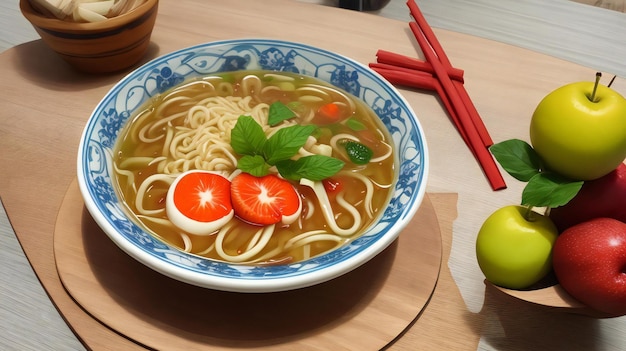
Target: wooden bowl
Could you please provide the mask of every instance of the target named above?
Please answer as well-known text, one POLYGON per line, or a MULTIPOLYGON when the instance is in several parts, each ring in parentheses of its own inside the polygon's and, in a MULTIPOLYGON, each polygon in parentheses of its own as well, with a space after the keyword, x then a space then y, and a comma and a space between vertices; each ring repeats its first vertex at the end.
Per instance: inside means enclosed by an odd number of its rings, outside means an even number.
POLYGON ((33 7, 29 0, 20 0, 20 9, 25 18, 31 23, 44 42, 67 62, 77 70, 89 73, 110 73, 120 71, 130 67, 138 62, 145 54, 149 45, 158 10, 158 0, 149 0, 130 12, 100 22, 88 23, 80 23, 61 20, 44 16, 33 7))
POLYGON ((497 286, 485 280, 487 287, 505 295, 511 297, 533 304, 560 312, 577 314, 597 318, 608 318, 619 317, 620 315, 609 314, 592 309, 574 298, 569 294, 558 284, 550 285, 536 289, 522 290, 517 290, 509 289, 497 286))

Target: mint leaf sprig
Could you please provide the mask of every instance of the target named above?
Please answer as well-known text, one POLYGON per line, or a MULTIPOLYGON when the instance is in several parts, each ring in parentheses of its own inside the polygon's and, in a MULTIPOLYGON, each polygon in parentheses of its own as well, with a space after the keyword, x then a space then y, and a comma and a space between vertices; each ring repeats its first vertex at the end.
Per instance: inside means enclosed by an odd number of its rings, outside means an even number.
POLYGON ((570 179, 545 169, 542 159, 530 145, 524 141, 517 139, 511 139, 495 144, 490 147, 490 151, 498 162, 506 172, 516 179, 527 183, 522 193, 522 197, 521 204, 530 207, 543 207, 552 208, 562 206, 568 203, 580 190, 584 182, 570 179))
POLYGON ((267 138, 262 128, 251 116, 241 115, 231 132, 231 145, 236 153, 242 156, 239 160, 237 167, 243 171, 258 177, 267 175, 271 167, 275 166, 280 174, 287 179, 298 181, 302 178, 317 181, 325 179, 339 172, 344 167, 344 162, 332 157, 321 155, 313 155, 302 157, 296 160, 291 159, 306 142, 308 137, 318 128, 312 125, 293 125, 280 129, 269 138, 267 138))

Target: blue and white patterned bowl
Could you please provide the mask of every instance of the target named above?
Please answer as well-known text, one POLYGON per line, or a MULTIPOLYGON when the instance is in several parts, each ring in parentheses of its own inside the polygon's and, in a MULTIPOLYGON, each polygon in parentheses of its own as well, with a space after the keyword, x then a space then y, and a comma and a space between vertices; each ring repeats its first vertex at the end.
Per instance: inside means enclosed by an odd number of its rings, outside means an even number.
POLYGON ((356 268, 371 259, 391 244, 417 211, 424 197, 428 170, 428 152, 422 128, 410 106, 394 87, 366 66, 340 55, 310 46, 284 41, 256 39, 243 39, 207 43, 174 52, 153 60, 132 72, 113 87, 96 107, 87 123, 80 141, 77 168, 79 186, 87 208, 100 227, 122 250, 143 264, 169 277, 198 286, 220 290, 240 292, 270 292, 294 289, 309 286, 335 278, 356 268), (274 266, 254 266, 223 263, 185 253, 156 239, 127 217, 113 187, 111 175, 112 150, 119 132, 132 114, 150 97, 165 91, 187 79, 217 72, 243 69, 260 69, 295 72, 316 77, 344 89, 363 100, 377 113, 388 129, 396 146, 398 178, 390 203, 378 221, 361 237, 333 251, 300 263, 274 266))

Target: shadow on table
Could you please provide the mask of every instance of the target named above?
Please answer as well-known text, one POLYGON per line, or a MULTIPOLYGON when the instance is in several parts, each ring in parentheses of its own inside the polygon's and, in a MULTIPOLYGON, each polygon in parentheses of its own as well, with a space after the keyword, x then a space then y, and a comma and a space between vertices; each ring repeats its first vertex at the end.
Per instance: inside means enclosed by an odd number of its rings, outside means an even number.
POLYGON ((479 314, 484 321, 482 330, 483 342, 497 350, 518 351, 540 350, 545 351, 578 350, 591 351, 605 349, 596 343, 601 339, 601 321, 595 318, 553 310, 540 306, 531 304, 503 294, 488 286, 485 291, 485 304, 479 314))
POLYGON ((118 81, 125 75, 146 62, 158 56, 159 52, 159 47, 153 42, 151 42, 145 57, 136 65, 126 70, 110 74, 92 74, 82 73, 76 70, 67 63, 41 40, 36 40, 27 43, 21 44, 9 50, 13 52, 14 67, 23 78, 31 81, 38 85, 52 90, 67 91, 79 91, 113 84, 118 81))

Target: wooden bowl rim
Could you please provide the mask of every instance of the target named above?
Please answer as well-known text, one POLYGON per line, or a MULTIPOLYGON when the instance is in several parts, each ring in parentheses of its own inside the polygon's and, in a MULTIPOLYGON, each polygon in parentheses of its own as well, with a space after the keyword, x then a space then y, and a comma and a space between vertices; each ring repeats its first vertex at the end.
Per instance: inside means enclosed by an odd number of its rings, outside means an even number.
POLYGON ((59 31, 78 32, 105 31, 131 23, 137 20, 153 9, 157 5, 159 0, 147 0, 135 9, 121 15, 99 22, 92 22, 86 23, 65 21, 55 18, 45 17, 35 10, 29 0, 20 0, 20 9, 24 17, 32 24, 43 29, 59 31))
POLYGON ((568 293, 558 284, 553 285, 538 289, 530 290, 514 290, 498 286, 490 282, 485 279, 484 282, 487 287, 499 292, 506 296, 514 298, 532 304, 562 312, 583 315, 595 318, 613 318, 622 316, 622 314, 614 314, 597 311, 577 300, 568 293))

